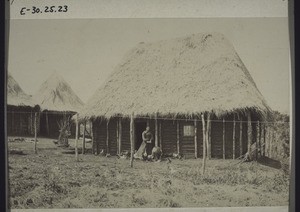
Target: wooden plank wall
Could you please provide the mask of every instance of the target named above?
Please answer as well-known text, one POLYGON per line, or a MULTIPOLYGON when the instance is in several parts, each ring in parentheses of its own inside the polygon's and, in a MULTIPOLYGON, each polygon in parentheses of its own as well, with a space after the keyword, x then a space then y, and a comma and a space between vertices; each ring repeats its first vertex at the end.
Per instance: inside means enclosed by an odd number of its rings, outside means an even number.
MULTIPOLYGON (((15 110, 10 109, 12 108, 8 108, 7 115, 7 132, 8 136, 33 136, 34 134, 34 117, 35 111, 33 111, 28 109, 20 110, 17 109, 15 110)), ((39 135, 39 132, 40 126, 39 114, 38 112, 37 123, 37 132, 39 135)))
POLYGON ((221 119, 220 122, 216 122, 212 121, 211 124, 211 154, 212 158, 223 158, 223 124, 221 119))
POLYGON ((203 157, 203 135, 202 122, 199 120, 197 123, 197 143, 198 157, 203 157))
POLYGON ((93 122, 93 127, 94 145, 95 145, 94 148, 95 151, 98 155, 103 149, 106 154, 106 122, 107 121, 98 119, 93 122))
POLYGON ((166 120, 162 122, 162 137, 163 153, 166 154, 170 154, 177 153, 177 148, 176 143, 177 137, 176 132, 177 128, 176 121, 170 120, 166 120))
MULTIPOLYGON (((195 158, 195 149, 194 136, 183 136, 183 129, 185 125, 195 126, 194 125, 194 121, 180 121, 179 125, 180 143, 180 153, 182 153, 183 154, 185 158, 195 158)), ((176 132, 177 131, 173 132, 176 133, 176 132)))
POLYGON ((121 151, 129 151, 131 150, 130 141, 130 120, 128 119, 122 119, 122 136, 121 147, 121 151))
POLYGON ((225 158, 228 159, 232 159, 233 157, 233 121, 232 123, 233 117, 231 116, 227 116, 225 119, 225 158))
MULTIPOLYGON (((247 128, 248 126, 246 121, 244 122, 243 123, 243 127, 242 131, 243 129, 242 135, 243 139, 242 137, 243 141, 243 153, 244 155, 247 151, 247 141, 248 137, 247 130, 248 130, 247 128)), ((245 118, 244 120, 246 120, 245 118)))
POLYGON ((112 118, 109 122, 108 128, 109 132, 109 153, 112 155, 116 155, 117 153, 117 120, 115 117, 113 120, 112 118))

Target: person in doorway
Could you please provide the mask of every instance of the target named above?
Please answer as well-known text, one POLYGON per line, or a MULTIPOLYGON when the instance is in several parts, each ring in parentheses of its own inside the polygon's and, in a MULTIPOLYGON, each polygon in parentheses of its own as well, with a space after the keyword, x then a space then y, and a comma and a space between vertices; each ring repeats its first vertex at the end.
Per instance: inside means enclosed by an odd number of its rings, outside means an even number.
POLYGON ((144 154, 148 156, 149 155, 151 155, 152 151, 151 153, 152 149, 152 141, 153 137, 151 131, 150 133, 150 128, 151 127, 147 126, 145 131, 142 134, 142 138, 144 143, 145 141, 146 145, 144 154))

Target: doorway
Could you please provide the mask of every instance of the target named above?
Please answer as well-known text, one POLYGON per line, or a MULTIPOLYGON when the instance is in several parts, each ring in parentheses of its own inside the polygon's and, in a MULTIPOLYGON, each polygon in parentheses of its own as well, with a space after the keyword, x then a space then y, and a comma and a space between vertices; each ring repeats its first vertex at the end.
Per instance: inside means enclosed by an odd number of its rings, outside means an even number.
POLYGON ((140 122, 136 122, 135 125, 135 150, 138 150, 140 146, 142 143, 142 136, 143 130, 144 132, 147 126, 147 122, 145 121, 138 121, 140 122))

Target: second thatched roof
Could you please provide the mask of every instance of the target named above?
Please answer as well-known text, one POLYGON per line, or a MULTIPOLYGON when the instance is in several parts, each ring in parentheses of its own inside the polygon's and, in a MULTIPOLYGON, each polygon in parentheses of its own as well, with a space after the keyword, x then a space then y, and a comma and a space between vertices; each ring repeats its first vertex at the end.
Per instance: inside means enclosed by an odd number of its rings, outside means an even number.
POLYGON ((34 95, 34 99, 38 102, 41 107, 42 110, 55 111, 56 111, 63 112, 61 111, 77 112, 82 109, 84 104, 81 99, 77 96, 70 86, 58 73, 54 72, 40 87, 36 94, 34 95))
POLYGON ((14 78, 12 76, 8 71, 7 76, 7 105, 16 106, 26 106, 33 107, 38 104, 33 100, 31 96, 25 93, 14 78))
POLYGON ((241 110, 253 109, 260 113, 264 114, 270 110, 264 98, 257 88, 257 87, 251 76, 231 44, 222 34, 216 33, 205 33, 152 43, 141 43, 129 52, 124 59, 107 80, 96 92, 88 102, 80 114, 80 118, 104 117, 108 118, 119 115, 125 116, 129 116, 133 113, 142 116, 151 116, 157 113, 161 116, 172 116, 181 115, 188 116, 197 115, 203 112, 213 112, 218 116, 232 111, 241 110))

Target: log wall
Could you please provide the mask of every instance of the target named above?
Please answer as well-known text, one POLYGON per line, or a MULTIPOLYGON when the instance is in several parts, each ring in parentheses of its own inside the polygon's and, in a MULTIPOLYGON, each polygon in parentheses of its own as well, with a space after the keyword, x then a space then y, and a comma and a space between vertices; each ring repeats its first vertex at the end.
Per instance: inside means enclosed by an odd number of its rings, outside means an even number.
POLYGON ((194 121, 180 121, 179 126, 180 144, 180 153, 182 153, 185 157, 186 158, 195 158, 195 150, 194 135, 190 136, 184 136, 183 129, 184 131, 184 126, 193 126, 194 128, 194 121))
MULTIPOLYGON (((158 126, 161 124, 158 128, 159 140, 159 147, 161 144, 164 155, 170 155, 177 152, 177 121, 173 120, 158 120, 158 126)), ((211 158, 223 158, 223 124, 222 119, 217 119, 216 117, 212 117, 211 126, 211 158)), ((187 158, 195 158, 195 139, 194 135, 190 136, 183 136, 184 125, 194 126, 194 120, 188 120, 186 121, 182 120, 179 123, 179 144, 180 152, 187 158)), ((98 120, 93 122, 93 133, 95 144, 95 149, 98 153, 102 150, 106 151, 106 126, 107 128, 106 120, 98 120)), ((226 159, 233 159, 233 116, 225 116, 225 153, 226 159)), ((117 119, 111 119, 108 124, 109 142, 109 152, 112 156, 117 154, 117 119)), ((122 130, 121 151, 130 151, 130 119, 122 119, 122 130)), ((203 140, 202 123, 197 120, 197 157, 203 157, 203 140)), ((240 126, 239 121, 240 119, 236 118, 235 133, 235 157, 237 158, 241 156, 240 151, 240 126)), ((243 117, 244 122, 242 124, 242 154, 247 153, 247 140, 248 136, 247 131, 247 124, 246 117, 243 117)), ((150 130, 153 135, 153 147, 155 140, 155 120, 150 118, 149 122, 150 130)), ((252 143, 256 142, 256 124, 255 121, 252 125, 252 143)))
POLYGON ((162 137, 163 153, 166 154, 172 154, 177 152, 177 146, 176 144, 177 136, 176 132, 177 128, 176 121, 168 120, 166 120, 162 122, 162 137))

